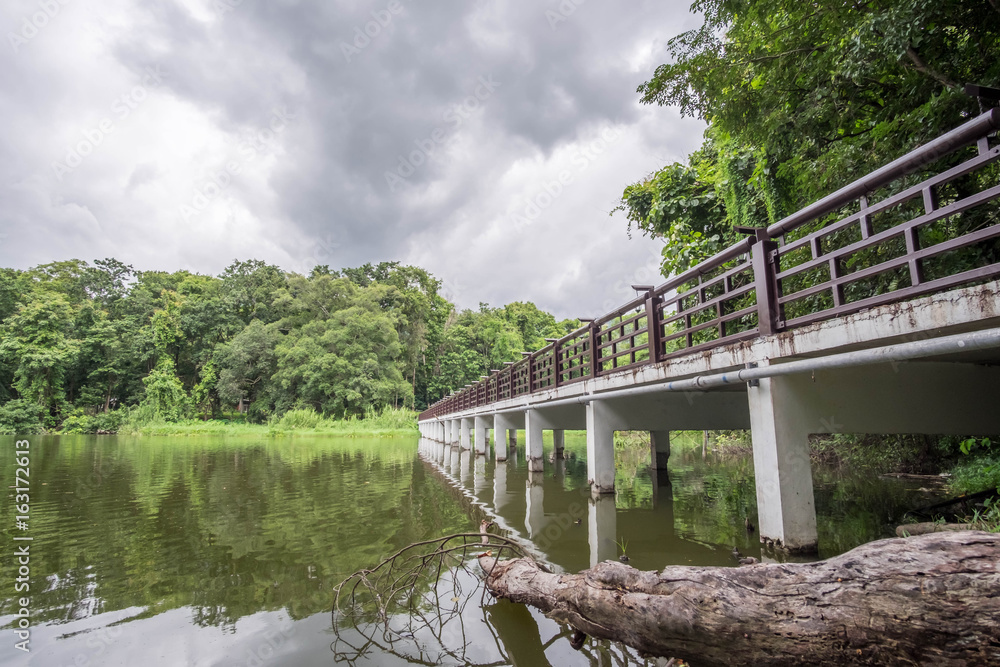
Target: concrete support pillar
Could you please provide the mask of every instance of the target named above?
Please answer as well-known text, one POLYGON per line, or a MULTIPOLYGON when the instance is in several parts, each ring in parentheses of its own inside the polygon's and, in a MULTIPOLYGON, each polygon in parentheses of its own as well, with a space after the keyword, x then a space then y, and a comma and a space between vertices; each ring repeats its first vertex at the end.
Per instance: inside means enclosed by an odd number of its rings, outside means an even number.
POLYGON ((507 461, 509 448, 507 439, 508 435, 508 430, 512 428, 511 421, 507 415, 497 413, 494 417, 494 452, 496 461, 507 461))
POLYGON ((609 408, 604 402, 595 400, 586 405, 587 449, 588 480, 593 494, 614 493, 615 466, 614 455, 614 444, 613 440, 614 430, 611 424, 611 417, 609 408))
POLYGON ((471 449, 470 436, 470 431, 472 424, 472 418, 462 418, 460 421, 460 446, 463 450, 467 450, 471 449))
POLYGON ((535 410, 527 410, 525 413, 525 422, 526 446, 529 471, 536 472, 541 472, 543 469, 543 444, 542 437, 543 421, 540 414, 535 410))
POLYGON ((759 386, 748 388, 758 512, 759 532, 761 540, 793 552, 814 552, 817 548, 817 529, 808 441, 809 429, 805 422, 808 418, 798 405, 798 400, 792 381, 785 377, 760 379, 759 386))
POLYGON ((476 416, 474 419, 474 431, 475 451, 477 456, 485 456, 487 452, 487 437, 488 423, 486 418, 482 416, 476 416))
POLYGON ((670 455, 670 431, 657 430, 650 432, 651 469, 656 470, 666 470, 668 466, 668 462, 670 455))
POLYGON ((556 459, 560 459, 564 458, 565 440, 565 431, 562 429, 553 429, 554 457, 556 459))
POLYGON ((517 429, 512 427, 509 431, 509 446, 511 450, 516 450, 517 446, 517 429))
POLYGON ((598 496, 590 500, 588 515, 588 539, 590 550, 590 568, 605 560, 611 560, 617 557, 616 532, 616 510, 614 496, 598 496))
POLYGON ((453 419, 451 422, 451 438, 448 444, 457 445, 460 443, 461 424, 461 420, 457 419, 453 419))

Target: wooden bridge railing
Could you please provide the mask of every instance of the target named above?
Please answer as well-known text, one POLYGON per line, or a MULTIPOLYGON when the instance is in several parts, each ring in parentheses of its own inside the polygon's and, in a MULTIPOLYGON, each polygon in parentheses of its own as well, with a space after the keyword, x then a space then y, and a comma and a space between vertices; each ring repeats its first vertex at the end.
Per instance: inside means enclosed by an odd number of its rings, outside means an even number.
POLYGON ((744 230, 751 235, 716 255, 565 336, 488 375, 480 381, 436 402, 420 415, 421 420, 449 414, 751 338, 771 334, 865 309, 1000 276, 1000 146, 989 147, 1000 124, 1000 109, 993 109, 767 228, 744 230))

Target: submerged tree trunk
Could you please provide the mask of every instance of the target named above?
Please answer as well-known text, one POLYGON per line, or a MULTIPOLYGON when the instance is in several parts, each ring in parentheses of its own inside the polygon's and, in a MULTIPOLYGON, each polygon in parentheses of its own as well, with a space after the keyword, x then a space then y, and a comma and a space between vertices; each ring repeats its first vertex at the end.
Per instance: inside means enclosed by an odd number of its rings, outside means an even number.
POLYGON ((972 531, 876 541, 826 561, 800 564, 760 564, 735 568, 670 566, 659 572, 643 572, 610 560, 572 576, 547 573, 529 559, 514 559, 493 565, 491 557, 479 559, 488 572, 487 585, 496 596, 537 607, 549 616, 594 637, 617 640, 654 655, 682 658, 694 665, 913 664, 1000 665, 1000 535, 972 531))

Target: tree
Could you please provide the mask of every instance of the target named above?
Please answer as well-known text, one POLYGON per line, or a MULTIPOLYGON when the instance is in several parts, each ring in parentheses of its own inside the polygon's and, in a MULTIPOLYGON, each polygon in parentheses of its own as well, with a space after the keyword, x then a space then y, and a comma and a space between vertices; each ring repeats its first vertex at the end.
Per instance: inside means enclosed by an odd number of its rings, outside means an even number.
POLYGON ((978 112, 977 102, 962 93, 958 84, 971 81, 993 86, 1000 82, 1000 63, 992 56, 1000 45, 1000 10, 992 0, 973 1, 889 0, 882 2, 808 4, 782 0, 700 0, 692 6, 706 17, 703 25, 668 41, 669 63, 658 67, 652 79, 639 87, 643 103, 679 106, 681 113, 708 121, 705 145, 684 165, 672 165, 626 190, 621 203, 632 225, 666 240, 664 271, 677 273, 713 250, 712 236, 723 245, 732 238, 732 225, 762 226, 806 204, 957 125, 965 117, 978 112))
POLYGON ((229 306, 242 321, 247 324, 254 319, 259 319, 267 323, 276 319, 272 306, 272 299, 275 292, 285 285, 285 276, 277 266, 267 264, 260 260, 249 260, 243 261, 235 260, 222 274, 222 292, 229 306))
POLYGON ((391 404, 398 405, 409 398, 410 386, 404 379, 397 363, 402 350, 392 318, 382 312, 375 300, 380 291, 369 288, 360 291, 350 307, 332 313, 330 319, 312 321, 285 337, 276 349, 277 371, 273 378, 282 393, 277 407, 282 411, 296 407, 311 407, 324 414, 339 416, 363 414, 369 410, 391 404))
MULTIPOLYGON (((218 371, 218 380, 216 386, 219 399, 223 404, 244 406, 253 404, 261 397, 265 395, 268 383, 276 368, 275 348, 282 337, 274 325, 266 325, 259 320, 254 320, 230 341, 219 345, 215 350, 213 361, 218 371)), ((270 412, 270 406, 257 406, 265 412, 270 412)))
POLYGON ((66 297, 50 289, 40 288, 34 291, 16 313, 5 321, 0 342, 0 356, 13 367, 14 387, 22 398, 45 408, 54 416, 66 398, 65 379, 75 361, 80 349, 79 343, 73 336, 74 311, 66 297))

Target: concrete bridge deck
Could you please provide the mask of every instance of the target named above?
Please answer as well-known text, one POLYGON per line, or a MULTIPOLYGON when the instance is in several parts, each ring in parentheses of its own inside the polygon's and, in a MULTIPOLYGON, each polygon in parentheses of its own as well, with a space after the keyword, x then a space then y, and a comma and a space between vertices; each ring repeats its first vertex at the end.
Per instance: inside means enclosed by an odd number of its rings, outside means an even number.
POLYGON ((846 198, 861 197, 857 212, 780 246, 769 237, 795 228, 787 219, 665 285, 636 288, 645 294, 605 317, 436 404, 419 417, 422 435, 485 456, 492 430, 497 460, 506 458, 508 434, 523 429, 530 469, 542 470, 542 430, 553 430, 558 455, 564 430, 586 430, 588 477, 594 494, 614 493, 614 431, 646 430, 652 433, 651 466, 667 469, 670 430, 751 429, 761 539, 790 551, 813 551, 817 542, 808 435, 826 433, 1000 434, 1000 279, 1000 261, 927 281, 921 264, 931 256, 1000 237, 1000 221, 993 207, 975 232, 924 250, 916 238, 919 228, 994 202, 1000 194, 997 183, 977 194, 939 206, 936 192, 950 181, 1000 159, 1000 147, 990 148, 987 137, 1000 125, 1000 112, 987 114, 812 206, 797 224, 843 208, 846 198), (849 303, 842 297, 850 284, 874 280, 877 273, 863 269, 845 275, 842 260, 895 236, 905 240, 907 253, 873 267, 881 272, 898 268, 908 272, 910 286, 849 303), (977 155, 877 204, 869 204, 867 193, 952 150, 972 143, 977 155), (915 198, 924 200, 924 214, 881 231, 871 227, 869 216, 915 198), (786 284, 801 267, 828 265, 828 281, 795 293, 786 284), (790 317, 793 302, 824 289, 830 297, 813 312, 790 317), (859 227, 862 240, 826 250, 820 240, 850 226, 859 227), (781 269, 780 257, 805 249, 807 257, 793 268, 781 269), (713 340, 699 342, 698 335, 707 330, 718 331, 713 340), (756 326, 732 326, 755 314, 756 326), (747 308, 745 297, 755 291, 756 303, 747 308), (735 278, 752 274, 753 283, 735 278))

